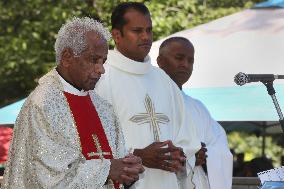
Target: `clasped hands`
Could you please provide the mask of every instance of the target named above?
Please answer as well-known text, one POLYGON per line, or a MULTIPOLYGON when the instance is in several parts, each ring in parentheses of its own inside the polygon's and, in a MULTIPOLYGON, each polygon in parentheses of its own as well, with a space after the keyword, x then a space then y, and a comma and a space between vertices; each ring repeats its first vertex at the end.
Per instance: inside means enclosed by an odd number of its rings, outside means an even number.
POLYGON ((152 168, 159 169, 176 173, 182 170, 185 162, 186 161, 186 157, 183 152, 182 148, 174 146, 172 142, 173 141, 168 140, 167 141, 161 142, 155 142, 151 144, 143 149, 135 149, 133 153, 136 156, 140 157, 142 160, 142 164, 148 168, 152 168))
POLYGON ((144 169, 142 165, 142 161, 140 157, 135 156, 132 154, 130 154, 126 156, 126 157, 118 159, 111 159, 111 164, 108 178, 113 180, 122 184, 130 185, 139 179, 139 174, 144 172, 144 169))
POLYGON ((144 172, 144 168, 143 168, 142 164, 147 167, 159 169, 176 173, 182 170, 185 162, 186 161, 186 157, 183 152, 182 148, 173 145, 172 141, 168 140, 163 142, 154 142, 143 149, 135 149, 133 153, 134 154, 130 154, 124 158, 118 159, 112 159, 111 162, 109 178, 123 184, 129 185, 139 179, 139 174, 144 172))

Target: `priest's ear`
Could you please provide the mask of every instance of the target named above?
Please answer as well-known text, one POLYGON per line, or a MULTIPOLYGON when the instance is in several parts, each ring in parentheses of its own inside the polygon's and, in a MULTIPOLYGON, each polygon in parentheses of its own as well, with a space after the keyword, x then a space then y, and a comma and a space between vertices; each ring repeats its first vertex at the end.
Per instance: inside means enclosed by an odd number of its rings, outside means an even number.
POLYGON ((68 48, 66 48, 62 51, 60 65, 61 63, 63 67, 69 67, 69 65, 71 65, 74 60, 73 61, 74 57, 74 53, 73 53, 72 49, 68 48))
POLYGON ((112 28, 111 34, 112 32, 112 37, 116 44, 119 43, 120 40, 122 36, 122 32, 118 29, 114 28, 113 30, 112 28))
POLYGON ((160 68, 163 68, 164 66, 164 62, 163 64, 164 58, 162 55, 158 55, 157 59, 157 63, 160 68))

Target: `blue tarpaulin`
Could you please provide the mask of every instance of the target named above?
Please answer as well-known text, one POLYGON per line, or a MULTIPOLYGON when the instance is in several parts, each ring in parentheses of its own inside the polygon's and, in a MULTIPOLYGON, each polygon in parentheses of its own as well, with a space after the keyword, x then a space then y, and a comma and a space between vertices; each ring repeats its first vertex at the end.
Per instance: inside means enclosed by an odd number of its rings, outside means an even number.
POLYGON ((268 1, 263 2, 255 4, 253 8, 284 8, 284 1, 282 0, 270 0, 268 1))
POLYGON ((25 99, 19 101, 4 107, 0 109, 0 124, 14 124, 16 120, 16 118, 25 100, 25 99))

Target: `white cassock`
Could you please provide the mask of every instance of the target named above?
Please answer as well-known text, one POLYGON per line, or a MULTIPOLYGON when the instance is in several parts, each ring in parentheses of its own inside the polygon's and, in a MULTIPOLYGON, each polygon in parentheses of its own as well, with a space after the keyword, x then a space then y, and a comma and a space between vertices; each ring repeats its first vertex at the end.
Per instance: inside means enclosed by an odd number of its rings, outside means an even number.
MULTIPOLYGON (((206 143, 207 153, 207 167, 208 177, 205 173, 201 166, 194 167, 193 183, 194 183, 197 189, 231 189, 232 185, 232 177, 233 157, 228 146, 226 134, 224 130, 221 125, 213 119, 205 106, 200 101, 189 96, 183 93, 188 115, 193 118, 196 125, 199 138, 200 141, 206 143)), ((189 176, 188 178, 188 182, 191 182, 189 176)))
MULTIPOLYGON (((105 73, 96 86, 95 91, 104 98, 105 98, 112 104, 121 124, 125 138, 126 148, 131 151, 133 149, 142 149, 149 145, 155 141, 159 141, 172 140, 175 145, 183 148, 188 157, 193 156, 195 152, 200 149, 200 143, 196 136, 196 131, 193 126, 190 121, 186 119, 184 112, 184 103, 182 94, 174 82, 159 68, 152 66, 151 61, 148 55, 143 62, 137 62, 126 57, 116 50, 109 52, 107 60, 105 64, 105 73), (190 123, 186 128, 185 125, 187 121, 190 123)), ((157 169, 153 169, 145 167, 145 171, 139 181, 135 183, 136 188, 143 189, 178 189, 177 174, 157 169)))
MULTIPOLYGON (((74 119, 64 95, 63 91, 79 96, 84 96, 89 93, 77 90, 61 78, 55 69, 53 69, 39 80, 39 84, 26 100, 15 123, 12 142, 9 151, 9 157, 6 166, 2 189, 21 189, 52 188, 61 189, 66 188, 95 189, 99 188, 106 189, 114 189, 112 184, 105 184, 109 175, 110 163, 110 159, 96 159, 86 160, 81 151, 80 141, 75 124, 74 119)), ((113 154, 113 158, 125 157, 124 139, 111 105, 97 95, 93 95, 91 99, 94 103, 113 154)))

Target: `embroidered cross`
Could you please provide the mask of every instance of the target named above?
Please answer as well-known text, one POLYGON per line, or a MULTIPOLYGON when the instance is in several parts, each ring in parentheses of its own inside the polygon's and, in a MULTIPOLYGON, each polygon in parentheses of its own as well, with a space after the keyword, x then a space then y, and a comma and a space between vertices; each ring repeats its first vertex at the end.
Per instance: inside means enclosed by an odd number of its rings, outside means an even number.
POLYGON ((146 123, 149 123, 154 136, 154 140, 157 141, 159 141, 159 133, 160 131, 159 124, 164 124, 170 121, 168 117, 165 115, 161 113, 156 113, 154 104, 153 104, 151 99, 147 93, 146 95, 144 103, 144 104, 146 111, 146 113, 140 113, 131 117, 130 120, 131 121, 136 123, 139 125, 146 123))
POLYGON ((87 154, 89 156, 87 157, 99 156, 102 161, 104 159, 104 155, 111 155, 110 152, 103 152, 101 146, 101 145, 96 134, 92 134, 92 137, 94 141, 97 151, 98 152, 91 152, 87 154))

